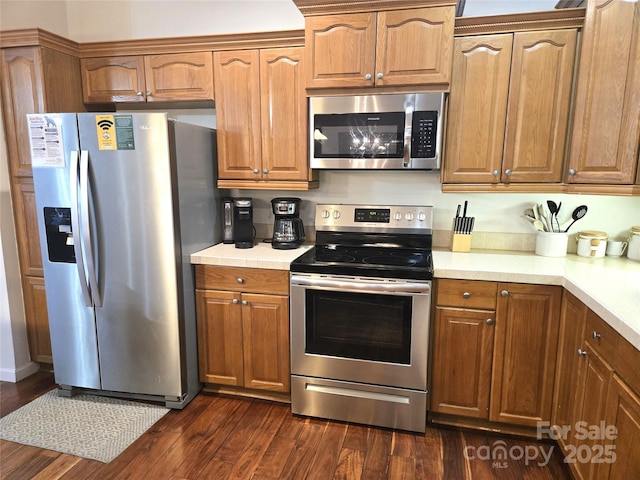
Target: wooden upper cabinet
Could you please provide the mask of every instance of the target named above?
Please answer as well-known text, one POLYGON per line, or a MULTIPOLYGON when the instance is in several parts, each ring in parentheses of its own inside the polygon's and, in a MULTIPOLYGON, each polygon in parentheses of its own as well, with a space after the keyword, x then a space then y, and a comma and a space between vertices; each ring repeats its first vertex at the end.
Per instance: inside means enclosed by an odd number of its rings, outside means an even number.
POLYGON ((217 99, 216 116, 218 147, 218 167, 220 179, 252 179, 261 174, 261 140, 259 50, 240 50, 214 52, 215 95, 217 99))
POLYGON ((213 100, 213 72, 211 52, 186 53, 140 56, 131 56, 88 58, 81 61, 82 69, 83 95, 85 103, 142 102, 200 101, 213 100))
POLYGON ((453 77, 449 102, 449 119, 443 174, 443 183, 557 183, 561 181, 566 143, 577 34, 576 29, 566 29, 456 38, 454 46, 453 77))
POLYGON ((145 82, 143 57, 137 56, 90 58, 81 60, 83 91, 84 102, 88 104, 95 103, 128 102, 145 102, 144 94, 145 82))
POLYGON ((455 38, 454 44, 453 71, 449 99, 448 124, 445 143, 446 147, 442 173, 444 183, 490 183, 499 182, 502 159, 512 46, 512 34, 507 34, 455 38))
POLYGON ((214 90, 212 56, 212 52, 196 52, 190 53, 155 55, 144 56, 146 92, 147 101, 199 101, 214 100, 214 90))
POLYGON ((338 88, 383 86, 434 85, 448 86, 450 77, 454 19, 454 6, 391 11, 314 16, 306 18, 305 29, 306 57, 308 68, 306 88, 338 88))
POLYGON ((633 184, 636 176, 640 144, 640 45, 640 4, 613 0, 590 0, 588 3, 583 34, 576 98, 570 157, 566 180, 571 183, 633 184))

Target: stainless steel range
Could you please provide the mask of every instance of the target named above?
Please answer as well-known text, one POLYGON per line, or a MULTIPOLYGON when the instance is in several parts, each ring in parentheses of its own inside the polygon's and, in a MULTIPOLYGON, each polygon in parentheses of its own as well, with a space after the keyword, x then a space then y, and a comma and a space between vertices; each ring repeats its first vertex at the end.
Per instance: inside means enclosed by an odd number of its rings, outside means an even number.
POLYGON ((292 413, 420 432, 424 432, 426 425, 428 344, 432 277, 431 245, 432 235, 432 207, 428 206, 316 205, 316 246, 291 264, 291 313, 292 413))

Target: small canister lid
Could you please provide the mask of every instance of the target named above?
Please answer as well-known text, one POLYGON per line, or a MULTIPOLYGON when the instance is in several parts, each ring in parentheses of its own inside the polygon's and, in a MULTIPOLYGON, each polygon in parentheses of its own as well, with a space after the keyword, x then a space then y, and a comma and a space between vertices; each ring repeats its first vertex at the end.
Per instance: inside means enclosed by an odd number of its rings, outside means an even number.
POLYGON ((631 229, 630 228, 632 234, 640 234, 640 226, 632 226, 631 229))
POLYGON ((579 238, 580 237, 587 238, 593 238, 606 239, 608 236, 606 232, 598 231, 582 231, 578 233, 579 238))

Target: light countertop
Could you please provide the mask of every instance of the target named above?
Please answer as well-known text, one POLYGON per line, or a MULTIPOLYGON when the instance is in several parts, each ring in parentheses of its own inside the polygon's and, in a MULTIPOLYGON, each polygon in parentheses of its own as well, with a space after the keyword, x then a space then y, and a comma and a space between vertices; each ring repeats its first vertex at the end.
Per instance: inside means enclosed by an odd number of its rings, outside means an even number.
POLYGON ((225 244, 221 243, 192 254, 190 258, 192 264, 232 266, 260 268, 282 270, 289 270, 291 262, 314 246, 312 245, 303 245, 295 249, 285 250, 273 249, 270 243, 265 243, 260 241, 256 241, 253 248, 247 249, 241 249, 235 248, 234 244, 225 244))
POLYGON ((588 258, 570 254, 565 257, 544 257, 525 252, 477 251, 466 253, 456 253, 448 251, 433 250, 434 278, 446 278, 542 284, 563 286, 603 319, 628 341, 640 350, 640 262, 621 257, 588 258))
MULTIPOLYGON (((640 351, 640 263, 623 257, 584 258, 571 253, 564 257, 545 257, 526 252, 513 252, 490 250, 475 250, 466 254, 435 249, 433 253, 434 278, 444 278, 524 283, 562 286, 578 298, 640 351)), ((310 249, 314 245, 304 245, 292 250, 274 250, 269 243, 256 242, 252 249, 238 249, 232 244, 218 244, 190 255, 192 264, 216 265, 288 270, 292 261, 310 249)))

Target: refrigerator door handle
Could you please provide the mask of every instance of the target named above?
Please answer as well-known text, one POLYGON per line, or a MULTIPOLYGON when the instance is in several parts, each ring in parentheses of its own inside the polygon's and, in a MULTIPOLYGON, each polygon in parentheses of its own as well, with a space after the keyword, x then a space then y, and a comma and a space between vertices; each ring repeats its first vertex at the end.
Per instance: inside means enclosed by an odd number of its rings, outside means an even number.
POLYGON ((78 196, 78 191, 79 187, 78 182, 78 151, 70 151, 70 184, 71 206, 71 215, 72 231, 74 252, 78 274, 80 282, 81 290, 85 306, 92 306, 92 302, 87 281, 84 264, 84 258, 82 248, 79 217, 78 196))
POLYGON ((80 213, 82 225, 82 242, 85 250, 90 290, 94 305, 98 307, 102 307, 102 302, 98 286, 96 274, 96 268, 91 233, 89 213, 89 193, 88 174, 89 152, 86 150, 81 150, 80 155, 80 213))

